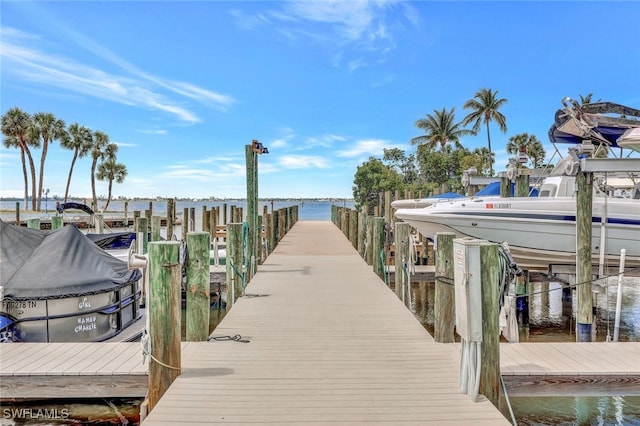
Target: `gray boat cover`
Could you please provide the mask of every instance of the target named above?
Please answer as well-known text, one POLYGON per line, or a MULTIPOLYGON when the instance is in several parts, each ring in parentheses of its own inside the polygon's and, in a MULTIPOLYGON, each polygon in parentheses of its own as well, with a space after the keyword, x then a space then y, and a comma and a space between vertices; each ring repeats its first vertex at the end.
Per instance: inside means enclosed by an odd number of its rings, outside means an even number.
POLYGON ((112 256, 97 246, 72 224, 54 231, 44 231, 15 226, 0 220, 0 277, 4 292, 4 298, 12 300, 41 299, 50 299, 88 295, 115 290, 141 278, 140 270, 129 270, 126 263, 112 256))

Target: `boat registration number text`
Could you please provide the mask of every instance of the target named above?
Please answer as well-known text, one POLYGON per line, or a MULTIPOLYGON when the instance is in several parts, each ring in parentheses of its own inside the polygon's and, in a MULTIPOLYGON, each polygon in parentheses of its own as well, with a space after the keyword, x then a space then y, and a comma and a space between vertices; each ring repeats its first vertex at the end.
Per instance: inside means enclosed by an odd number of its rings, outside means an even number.
POLYGON ((510 209, 511 207, 511 203, 486 203, 485 206, 485 208, 490 209, 510 209))

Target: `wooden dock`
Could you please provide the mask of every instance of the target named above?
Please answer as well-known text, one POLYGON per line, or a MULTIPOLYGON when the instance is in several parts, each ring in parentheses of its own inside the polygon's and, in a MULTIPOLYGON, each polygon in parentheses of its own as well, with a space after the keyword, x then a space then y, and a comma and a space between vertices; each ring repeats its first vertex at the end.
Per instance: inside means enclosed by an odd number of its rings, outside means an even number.
POLYGON ((237 302, 214 332, 214 336, 240 336, 250 342, 216 341, 191 344, 182 357, 182 373, 145 420, 143 425, 224 423, 267 424, 332 422, 339 424, 451 424, 496 425, 509 423, 487 399, 476 403, 460 393, 458 383, 458 361, 448 345, 437 344, 414 317, 364 262, 338 229, 330 222, 298 222, 259 269, 247 288, 247 296, 237 302))
MULTIPOLYGON (((182 343, 182 373, 151 413, 143 425, 215 423, 234 422, 243 424, 308 423, 453 424, 506 424, 510 423, 486 400, 476 403, 458 392, 459 344, 437 344, 394 294, 360 258, 340 232, 329 222, 299 222, 284 238, 247 287, 247 295, 239 300, 217 328, 212 336, 240 336, 250 342, 222 341, 182 343)), ((143 364, 140 343, 0 343, 0 400, 39 398, 144 397, 147 389, 147 364, 143 364)), ((501 343, 501 370, 511 394, 555 394, 558 382, 575 394, 640 394, 640 343, 501 343)))

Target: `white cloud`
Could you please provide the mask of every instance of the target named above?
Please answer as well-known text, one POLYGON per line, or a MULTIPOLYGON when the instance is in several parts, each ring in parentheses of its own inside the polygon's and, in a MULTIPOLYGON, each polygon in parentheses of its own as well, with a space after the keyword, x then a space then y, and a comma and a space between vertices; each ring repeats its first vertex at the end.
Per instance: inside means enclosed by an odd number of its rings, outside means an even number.
POLYGON ((250 16, 236 9, 232 11, 239 28, 253 30, 261 29, 268 25, 292 41, 299 39, 312 42, 325 47, 330 52, 332 65, 339 67, 343 65, 351 71, 370 64, 383 62, 388 54, 396 47, 392 29, 402 29, 403 23, 408 21, 414 26, 418 25, 416 12, 410 7, 402 6, 399 23, 389 12, 403 3, 397 0, 325 0, 319 1, 297 0, 281 3, 280 9, 269 10, 267 18, 266 13, 250 16), (371 60, 362 57, 362 54, 376 58, 371 60))
POLYGON ((279 164, 283 167, 289 169, 319 168, 329 168, 329 163, 326 158, 319 156, 297 155, 285 155, 279 158, 279 164))
POLYGON ((17 78, 48 87, 55 87, 81 94, 108 100, 122 104, 166 112, 188 123, 200 122, 200 118, 186 106, 184 100, 173 100, 171 95, 178 95, 195 101, 216 109, 225 110, 234 103, 234 99, 230 96, 199 87, 187 82, 178 82, 159 78, 146 73, 133 66, 106 49, 92 42, 83 36, 73 32, 74 40, 95 54, 119 66, 127 74, 121 75, 109 73, 97 68, 76 61, 67 57, 43 51, 40 48, 29 46, 39 38, 11 28, 2 28, 0 34, 2 38, 2 49, 0 53, 2 57, 4 70, 17 78))
POLYGON ((388 141, 380 140, 362 140, 357 142, 351 149, 339 151, 337 153, 338 156, 343 157, 355 157, 364 154, 375 156, 381 156, 384 148, 390 148, 390 144, 388 141))

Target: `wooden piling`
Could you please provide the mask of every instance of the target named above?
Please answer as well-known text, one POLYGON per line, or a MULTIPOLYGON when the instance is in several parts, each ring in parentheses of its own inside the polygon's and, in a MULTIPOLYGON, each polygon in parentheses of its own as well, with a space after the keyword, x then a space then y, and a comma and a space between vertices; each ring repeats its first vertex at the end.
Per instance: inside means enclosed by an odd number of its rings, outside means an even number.
POLYGON ((510 179, 505 176, 501 176, 500 179, 500 196, 504 198, 510 198, 511 196, 511 183, 510 179))
POLYGON ((146 217, 139 217, 136 219, 135 226, 136 238, 141 238, 142 242, 142 247, 143 251, 142 254, 146 254, 148 251, 148 221, 146 217))
POLYGON ((185 207, 183 209, 183 213, 181 225, 181 240, 185 240, 186 236, 189 231, 189 223, 190 221, 189 208, 185 207))
POLYGON ((187 234, 187 248, 188 252, 186 269, 187 273, 186 314, 186 341, 206 341, 209 335, 210 305, 210 291, 209 252, 211 237, 209 232, 191 232, 187 234))
POLYGON ((412 261, 411 256, 411 243, 410 234, 411 224, 403 222, 396 222, 394 227, 395 261, 395 294, 407 305, 410 298, 408 296, 411 289, 410 280, 409 269, 412 261))
POLYGON ((519 174, 516 179, 515 194, 516 197, 529 197, 529 185, 530 179, 528 174, 519 174))
POLYGON ((434 341, 442 343, 449 343, 454 342, 455 310, 455 292, 453 284, 454 276, 453 243, 456 234, 448 232, 435 233, 435 274, 436 278, 435 285, 434 310, 434 341))
POLYGON ((357 243, 357 249, 360 256, 364 259, 365 257, 365 251, 366 229, 366 225, 367 215, 363 212, 359 212, 358 215, 357 243))
POLYGON ((243 294, 244 286, 243 254, 244 250, 242 238, 243 227, 243 223, 229 223, 227 227, 226 270, 227 298, 227 312, 231 309, 236 299, 243 294))
POLYGON ((366 261, 369 266, 373 266, 373 240, 374 220, 374 216, 367 215, 366 220, 366 240, 365 244, 366 246, 365 253, 366 261))
POLYGON ((481 368, 479 393, 485 396, 498 408, 500 396, 500 363, 499 318, 499 257, 497 244, 487 242, 480 246, 480 258, 482 297, 482 326, 483 332, 481 350, 481 368))
POLYGON ((15 205, 15 224, 16 226, 20 226, 20 202, 16 202, 15 205))
POLYGON ((152 216, 151 219, 151 228, 150 241, 160 241, 161 239, 161 217, 159 216, 152 216))
MULTIPOLYGON (((188 231, 195 231, 195 217, 196 219, 195 211, 195 207, 190 207, 189 210, 189 224, 188 231)), ((183 236, 183 240, 184 239, 187 237, 183 236)))
POLYGON ((250 281, 255 270, 253 266, 259 257, 258 252, 257 226, 258 208, 257 162, 257 153, 254 152, 252 143, 245 146, 246 172, 247 210, 247 216, 246 220, 248 225, 247 234, 247 252, 251 266, 246 273, 247 282, 250 281))
POLYGON ((62 216, 53 216, 51 219, 51 228, 52 230, 56 230, 62 228, 63 226, 63 220, 62 216))
POLYGON ((528 271, 524 271, 523 275, 516 278, 515 295, 516 293, 516 313, 518 325, 519 337, 520 342, 529 342, 529 300, 530 286, 528 274, 528 271))
POLYGON ((124 223, 125 227, 127 227, 129 226, 128 217, 128 201, 124 201, 124 223))
POLYGON ((577 188, 576 205, 576 231, 577 243, 576 278, 577 292, 576 337, 578 342, 592 342, 593 307, 591 278, 592 280, 592 263, 591 259, 592 247, 592 207, 593 185, 593 174, 580 171, 576 177, 577 188))
POLYGON ((173 229, 175 218, 175 201, 172 197, 167 200, 166 211, 167 209, 166 216, 166 240, 170 241, 173 240, 173 236, 174 232, 173 229))
POLYGON ((149 245, 150 290, 150 297, 148 313, 150 317, 150 329, 151 359, 149 363, 149 382, 148 395, 149 409, 152 410, 173 381, 180 375, 181 359, 180 347, 181 331, 181 299, 180 295, 181 269, 179 259, 180 242, 154 242, 149 245))
POLYGON ((373 263, 373 269, 374 273, 384 280, 384 265, 382 261, 382 255, 384 248, 385 236, 384 231, 385 225, 385 221, 384 217, 375 217, 373 221, 373 245, 372 249, 373 263))
POLYGON ((355 210, 349 210, 349 239, 353 247, 357 248, 358 239, 357 241, 358 233, 358 212, 355 210))

